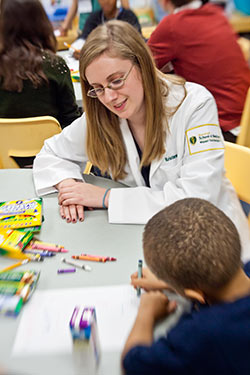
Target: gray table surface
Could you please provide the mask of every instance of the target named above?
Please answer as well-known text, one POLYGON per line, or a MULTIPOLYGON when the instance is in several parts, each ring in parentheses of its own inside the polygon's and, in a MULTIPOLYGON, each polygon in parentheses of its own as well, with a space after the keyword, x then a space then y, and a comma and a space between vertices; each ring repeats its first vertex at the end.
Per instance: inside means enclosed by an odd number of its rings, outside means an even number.
MULTIPOLYGON (((70 250, 69 256, 82 250, 96 254, 113 256, 117 258, 117 262, 99 263, 91 263, 92 272, 77 272, 66 277, 57 276, 57 269, 62 267, 60 254, 41 263, 32 262, 32 268, 41 270, 40 280, 36 289, 45 290, 49 289, 127 284, 129 283, 131 273, 136 270, 138 259, 142 257, 142 239, 143 225, 127 225, 109 224, 106 210, 99 209, 86 212, 84 222, 73 224, 68 224, 59 217, 57 194, 51 194, 43 198, 43 211, 45 219, 42 225, 42 231, 36 236, 43 241, 60 244, 70 250)), ((83 368, 80 372, 74 368, 73 358, 69 355, 51 356, 45 355, 21 358, 11 357, 12 348, 20 319, 25 309, 25 305, 16 320, 10 317, 0 316, 0 366, 8 370, 8 374, 40 375, 49 374, 73 375, 87 374, 83 368)), ((0 201, 34 198, 36 195, 34 189, 32 177, 32 170, 15 169, 0 170, 0 201)), ((112 352, 102 353, 100 364, 97 370, 97 374, 116 375, 121 373, 120 364, 120 353, 112 352)), ((87 175, 88 181, 100 186, 109 187, 118 187, 121 185, 112 181, 87 175)), ((0 257, 0 269, 14 263, 12 259, 0 257)), ((18 269, 31 269, 31 263, 18 269)))

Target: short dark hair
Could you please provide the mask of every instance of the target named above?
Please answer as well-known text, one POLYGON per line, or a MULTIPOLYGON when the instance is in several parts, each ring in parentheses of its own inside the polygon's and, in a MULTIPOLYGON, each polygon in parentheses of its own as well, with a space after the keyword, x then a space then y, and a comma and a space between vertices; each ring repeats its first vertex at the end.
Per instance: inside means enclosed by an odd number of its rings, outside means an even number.
POLYGON ((241 264, 241 246, 238 232, 235 226, 229 218, 219 209, 209 202, 202 199, 194 198, 188 198, 178 201, 167 207, 154 216, 146 225, 143 237, 144 256, 147 264, 156 275, 161 279, 169 283, 176 288, 189 289, 199 289, 205 291, 223 287, 232 278, 239 268, 241 264))

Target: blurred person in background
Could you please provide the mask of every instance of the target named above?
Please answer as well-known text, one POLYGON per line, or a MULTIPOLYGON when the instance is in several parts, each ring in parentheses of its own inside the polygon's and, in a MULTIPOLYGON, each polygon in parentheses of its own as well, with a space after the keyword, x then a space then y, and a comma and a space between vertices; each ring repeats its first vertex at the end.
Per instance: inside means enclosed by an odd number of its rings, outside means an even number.
MULTIPOLYGON (((132 10, 121 7, 117 7, 117 0, 98 0, 101 7, 101 10, 91 13, 87 19, 84 28, 80 37, 81 39, 85 40, 93 29, 95 29, 98 25, 102 24, 107 21, 114 19, 124 21, 129 23, 133 26, 141 33, 141 27, 138 18, 132 10)), ((80 50, 76 50, 72 55, 78 60, 80 56, 80 50)))
MULTIPOLYGON (((79 30, 83 30, 85 23, 87 19, 91 14, 92 13, 86 13, 82 12, 84 0, 72 0, 71 6, 69 8, 67 15, 65 19, 62 23, 59 29, 61 37, 62 36, 66 36, 68 32, 68 30, 72 28, 72 23, 78 12, 79 14, 79 30)), ((92 12, 100 11, 101 9, 101 5, 98 0, 91 0, 92 8, 92 12)), ((128 9, 129 7, 129 0, 121 0, 121 5, 124 9, 128 9)), ((55 2, 55 0, 50 1, 55 2)))
POLYGON ((56 41, 51 24, 39 0, 1 0, 0 6, 0 117, 5 118, 19 118, 48 115, 55 117, 63 128, 80 116, 80 112, 75 100, 75 96, 69 69, 63 59, 56 55, 56 41))
MULTIPOLYGON (((71 78, 70 72, 64 60, 60 57, 56 55, 56 41, 51 24, 39 0, 1 0, 0 5, 0 118, 22 118, 49 115, 55 117, 63 128, 80 116, 80 112, 75 100, 75 96, 71 78)), ((32 160, 17 161, 20 167, 32 164, 32 160)))
POLYGON ((169 13, 160 23, 150 37, 148 44, 153 54, 158 68, 165 72, 174 69, 175 74, 182 76, 189 81, 198 83, 205 86, 213 95, 216 101, 218 108, 220 125, 222 129, 225 140, 235 142, 240 130, 239 125, 247 91, 250 85, 250 72, 240 47, 237 42, 237 37, 221 8, 209 3, 203 5, 200 0, 159 0, 160 5, 169 13))

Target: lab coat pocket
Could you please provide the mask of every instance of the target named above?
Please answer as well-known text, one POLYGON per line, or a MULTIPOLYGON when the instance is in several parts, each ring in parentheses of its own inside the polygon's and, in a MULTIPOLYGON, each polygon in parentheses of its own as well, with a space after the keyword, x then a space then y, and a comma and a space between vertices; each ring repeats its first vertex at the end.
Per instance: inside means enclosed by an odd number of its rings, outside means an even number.
POLYGON ((161 167, 161 171, 165 176, 165 181, 167 182, 171 182, 175 183, 175 181, 179 178, 182 164, 182 161, 179 161, 173 166, 168 165, 167 163, 163 163, 163 164, 161 167))

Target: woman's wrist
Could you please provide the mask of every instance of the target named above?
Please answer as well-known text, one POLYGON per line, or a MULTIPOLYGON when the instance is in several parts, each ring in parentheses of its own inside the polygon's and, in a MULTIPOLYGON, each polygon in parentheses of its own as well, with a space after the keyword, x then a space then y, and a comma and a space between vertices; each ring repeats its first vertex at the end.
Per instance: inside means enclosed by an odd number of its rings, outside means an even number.
POLYGON ((106 209, 108 208, 109 204, 109 199, 110 191, 111 189, 109 188, 105 190, 102 201, 102 207, 106 209))

